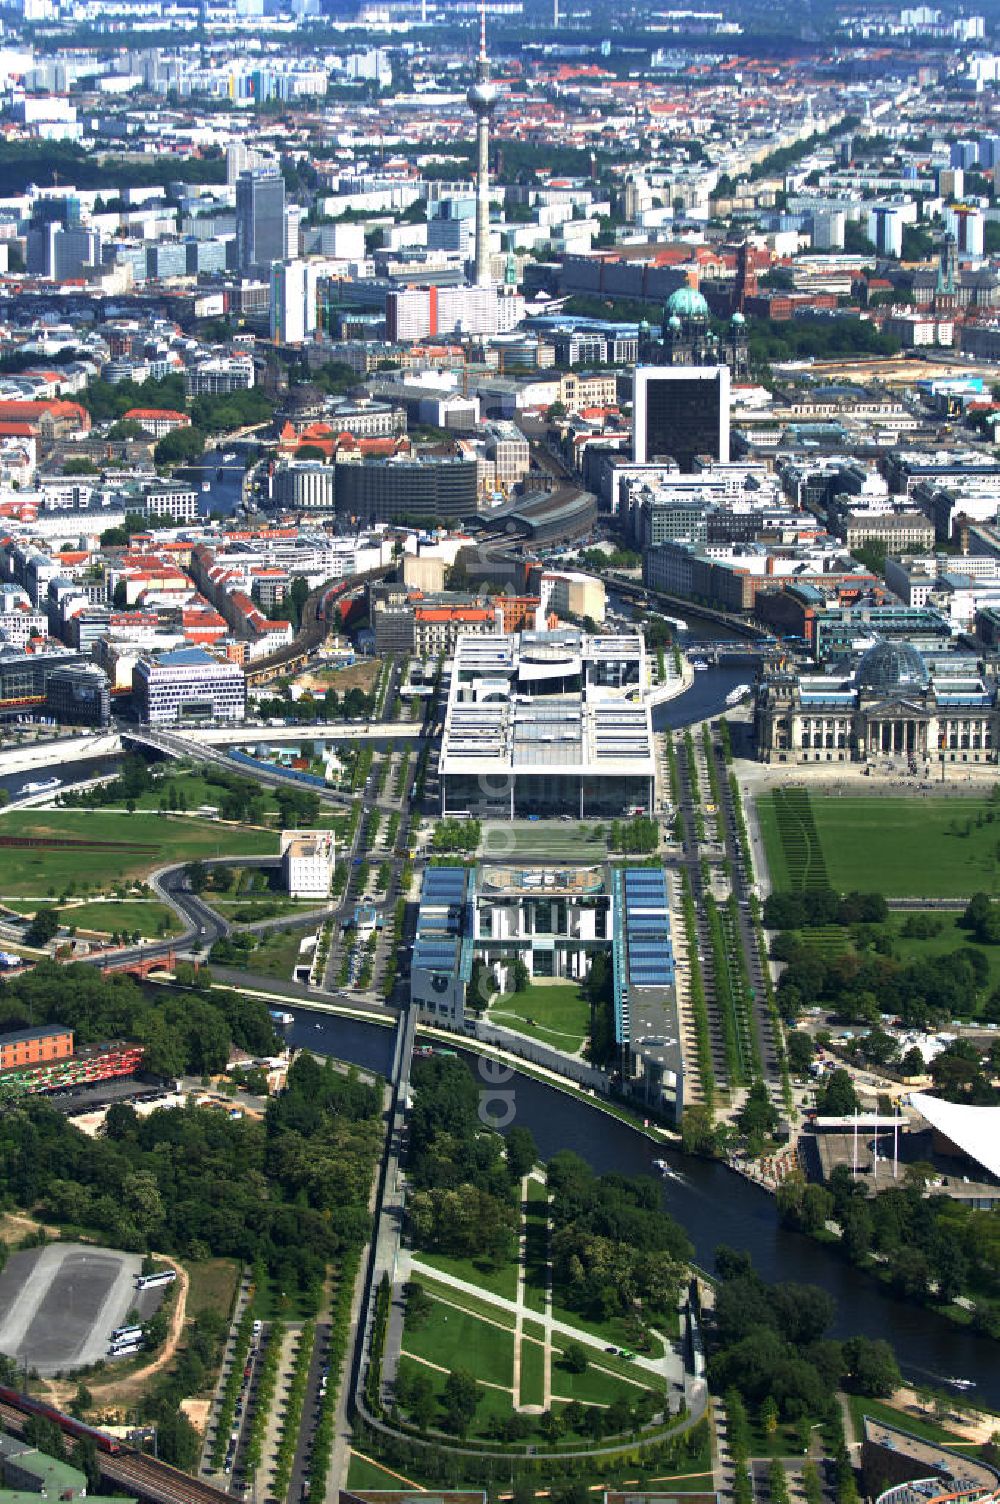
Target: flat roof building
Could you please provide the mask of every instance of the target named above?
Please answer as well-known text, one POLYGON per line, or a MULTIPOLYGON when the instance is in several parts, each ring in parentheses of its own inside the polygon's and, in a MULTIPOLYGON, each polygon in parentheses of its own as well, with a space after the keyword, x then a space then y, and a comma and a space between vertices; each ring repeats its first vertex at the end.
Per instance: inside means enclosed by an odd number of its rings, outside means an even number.
POLYGON ((683 1106, 683 1057, 677 1018, 676 979, 665 873, 659 868, 609 868, 605 864, 520 866, 512 862, 478 867, 428 867, 424 873, 411 962, 411 1001, 425 1014, 452 1027, 465 1028, 468 1010, 482 1011, 492 992, 510 990, 514 961, 521 961, 531 978, 583 982, 597 955, 608 957, 613 980, 614 1029, 617 1060, 625 1090, 653 1109, 679 1119, 683 1106), (487 997, 468 997, 475 962, 479 963, 487 997))
POLYGON ((656 798, 656 764, 649 708, 646 699, 648 671, 641 634, 589 635, 573 627, 544 632, 461 634, 456 644, 439 766, 442 813, 510 818, 538 816, 615 817, 652 811, 656 798))
POLYGON ((294 898, 312 898, 323 900, 329 897, 334 870, 334 836, 332 831, 324 830, 300 831, 281 833, 280 850, 284 883, 287 893, 294 898))
POLYGON ((237 664, 217 659, 201 648, 191 647, 140 658, 133 669, 133 690, 138 718, 149 724, 213 721, 242 721, 245 713, 246 682, 244 672, 237 664))

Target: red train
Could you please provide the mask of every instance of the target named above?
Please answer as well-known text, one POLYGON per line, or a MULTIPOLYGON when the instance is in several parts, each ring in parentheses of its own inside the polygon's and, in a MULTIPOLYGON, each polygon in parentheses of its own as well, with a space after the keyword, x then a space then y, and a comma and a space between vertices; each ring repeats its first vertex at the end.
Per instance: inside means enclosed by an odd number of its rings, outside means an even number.
POLYGON ((5 1403, 24 1413, 39 1416, 56 1424, 60 1429, 74 1437, 90 1439, 99 1450, 111 1454, 117 1454, 126 1449, 117 1439, 66 1414, 52 1406, 23 1394, 18 1390, 0 1384, 0 1403, 5 1403))

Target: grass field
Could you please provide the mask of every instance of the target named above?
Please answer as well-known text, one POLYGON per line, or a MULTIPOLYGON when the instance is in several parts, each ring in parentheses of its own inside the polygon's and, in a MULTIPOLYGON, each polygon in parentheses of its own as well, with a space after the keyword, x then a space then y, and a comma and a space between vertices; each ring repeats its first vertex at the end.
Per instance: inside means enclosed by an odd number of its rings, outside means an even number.
POLYGON ((97 890, 123 880, 144 878, 150 871, 166 865, 205 857, 274 854, 277 849, 277 835, 244 827, 201 822, 180 817, 173 819, 156 814, 124 814, 67 810, 44 811, 27 810, 5 813, 0 821, 0 835, 44 839, 68 839, 112 843, 104 847, 9 847, 2 849, 0 887, 5 894, 62 893, 71 882, 79 889, 86 883, 97 890))
POLYGON ((513 1376, 514 1335, 444 1303, 433 1302, 428 1316, 416 1325, 406 1320, 403 1337, 403 1351, 413 1357, 425 1359, 447 1370, 465 1368, 481 1381, 511 1388, 513 1376))
POLYGON ((250 955, 247 967, 257 973, 283 980, 291 979, 294 967, 299 964, 308 965, 312 956, 312 951, 300 952, 300 945, 308 932, 298 928, 287 935, 281 931, 268 933, 259 946, 250 955))
POLYGON ((544 1397, 544 1329, 540 1324, 525 1320, 522 1328, 520 1383, 520 1405, 542 1405, 544 1397))
POLYGON ((533 981, 523 992, 503 994, 490 1009, 490 1019, 531 1036, 567 1053, 574 1054, 581 1048, 589 1033, 590 1021, 590 1006, 577 983, 555 979, 533 981))
MULTIPOLYGON (((978 890, 1000 895, 1000 810, 980 798, 930 797, 917 798, 847 797, 810 793, 807 797, 828 881, 836 890, 878 891, 889 897, 965 898, 978 890)), ((789 837, 787 824, 782 829, 773 794, 758 799, 757 809, 773 889, 808 886, 817 854, 789 837)))
POLYGON ((235 1260, 219 1258, 189 1263, 187 1267, 190 1281, 185 1314, 190 1320, 206 1309, 226 1317, 232 1310, 239 1281, 239 1266, 235 1260))
MULTIPOLYGON (((469 1433, 470 1437, 490 1435, 492 1420, 508 1418, 512 1411, 512 1396, 508 1391, 480 1386, 479 1401, 469 1433)), ((398 1372, 408 1377, 419 1373, 430 1380, 435 1396, 440 1397, 447 1375, 403 1355, 400 1359, 398 1372)), ((469 1368, 471 1364, 467 1361, 457 1366, 469 1368)), ((439 1424, 444 1415, 440 1414, 434 1424, 439 1424)))
MULTIPOLYGON (((201 806, 218 806, 225 793, 218 785, 214 785, 197 770, 178 769, 168 771, 155 779, 154 787, 136 800, 138 811, 159 811, 162 801, 169 801, 172 793, 176 802, 183 798, 185 809, 190 812, 201 806)), ((271 790, 247 778, 248 786, 259 801, 266 820, 277 820, 278 805, 271 790)), ((323 803, 320 807, 316 822, 320 828, 333 828, 339 832, 347 818, 333 806, 323 803)), ((232 771, 237 776, 241 776, 241 770, 234 764, 232 771)))
POLYGON ((863 1418, 866 1414, 874 1419, 908 1432, 927 1441, 954 1444, 964 1442, 962 1438, 933 1421, 917 1416, 879 1400, 851 1394, 848 1400, 855 1436, 859 1441, 863 1435, 863 1418))
POLYGON ((554 1353, 551 1380, 553 1397, 569 1401, 576 1400, 584 1404, 611 1405, 617 1398, 624 1398, 631 1404, 639 1398, 641 1389, 648 1388, 662 1394, 663 1385, 657 1386, 653 1376, 643 1369, 634 1369, 635 1384, 605 1368, 603 1358, 588 1350, 588 1367, 583 1374, 570 1373, 554 1353))
POLYGON ((453 1305, 471 1314, 513 1332, 515 1325, 514 1313, 464 1292, 438 1282, 421 1273, 416 1282, 421 1284, 429 1296, 442 1301, 447 1305, 453 1305))
POLYGON ((519 856, 532 857, 557 863, 563 860, 575 863, 590 861, 601 862, 607 857, 608 824, 587 825, 572 820, 539 822, 516 820, 509 822, 484 821, 480 853, 495 861, 513 859, 519 856))
POLYGON ((376 1463, 352 1451, 350 1458, 347 1485, 348 1490, 374 1491, 385 1490, 398 1490, 409 1483, 419 1487, 415 1480, 382 1467, 376 1463))
POLYGON ((498 1267, 483 1260, 469 1259, 435 1252, 431 1253, 421 1250, 418 1256, 421 1261, 445 1273, 479 1286, 493 1293, 513 1301, 516 1297, 517 1268, 512 1260, 498 1267))
POLYGON ((181 926, 172 910, 165 905, 155 901, 129 900, 108 900, 61 907, 60 914, 63 923, 81 930, 108 933, 124 930, 130 935, 136 932, 145 937, 154 937, 179 933, 181 926))
POLYGON ((548 1209, 547 1190, 544 1184, 531 1178, 528 1182, 528 1195, 525 1211, 525 1273, 524 1296, 526 1305, 531 1309, 544 1314, 548 1275, 548 1209))
POLYGON ((927 939, 904 937, 901 932, 907 916, 897 913, 890 916, 889 925, 893 935, 894 950, 901 959, 918 960, 952 953, 961 947, 969 947, 983 956, 990 966, 990 979, 985 990, 989 991, 1000 985, 1000 946, 979 944, 966 928, 959 927, 960 911, 935 913, 934 917, 942 920, 942 928, 939 934, 927 939))

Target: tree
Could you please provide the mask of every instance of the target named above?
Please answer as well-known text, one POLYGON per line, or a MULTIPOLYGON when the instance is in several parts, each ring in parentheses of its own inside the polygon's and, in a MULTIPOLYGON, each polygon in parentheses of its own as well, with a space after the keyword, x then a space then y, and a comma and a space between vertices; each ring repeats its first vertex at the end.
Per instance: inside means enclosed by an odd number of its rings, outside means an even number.
POLYGON ((563 1351, 562 1364, 569 1373, 580 1375, 587 1371, 589 1359, 586 1350, 582 1344, 571 1340, 563 1351))
POLYGON ((441 1404, 445 1414, 445 1424, 447 1428, 462 1437, 466 1435, 482 1396, 481 1388, 473 1375, 466 1370, 460 1368, 451 1371, 446 1379, 441 1396, 441 1404))
POLYGON ((523 1127, 512 1127, 505 1139, 507 1165, 511 1178, 517 1182, 530 1172, 538 1158, 537 1146, 530 1130, 523 1127))
POLYGON ((510 989, 513 994, 520 994, 527 990, 530 985, 531 978, 527 966, 519 956, 515 956, 510 965, 510 989))
POLYGON ((814 1045, 810 1036, 802 1030, 789 1031, 786 1037, 787 1054, 789 1068, 794 1074, 804 1075, 808 1070, 814 1055, 814 1045))
POLYGON ((167 434, 157 442, 154 452, 154 461, 159 466, 167 466, 194 463, 202 457, 205 446, 205 435, 196 427, 180 427, 167 434))
POLYGON ((822 1116, 841 1117, 849 1116, 859 1109, 860 1103, 850 1075, 846 1069, 838 1068, 829 1074, 824 1084, 817 1092, 817 1110, 822 1116))
POLYGON ((207 886, 208 876, 208 871, 204 863, 198 859, 188 864, 184 870, 186 880, 192 892, 196 894, 202 894, 207 886))
POLYGON ((881 1339, 873 1340, 863 1336, 856 1336, 843 1343, 843 1352, 848 1376, 854 1389, 859 1393, 873 1397, 889 1397, 901 1385, 902 1380, 894 1353, 889 1343, 881 1339))
POLYGON ((41 949, 47 946, 58 934, 60 926, 60 920, 58 910, 54 908, 43 908, 37 910, 25 933, 25 942, 28 946, 41 949))

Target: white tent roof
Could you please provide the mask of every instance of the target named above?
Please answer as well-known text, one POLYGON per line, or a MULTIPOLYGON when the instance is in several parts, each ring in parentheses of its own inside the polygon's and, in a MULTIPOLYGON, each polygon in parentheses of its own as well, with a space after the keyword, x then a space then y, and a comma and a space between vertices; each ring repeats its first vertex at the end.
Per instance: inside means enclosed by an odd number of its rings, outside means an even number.
POLYGON ((918 1111, 932 1127, 940 1132, 971 1158, 994 1175, 1000 1177, 1000 1107, 955 1104, 924 1093, 915 1093, 910 1096, 910 1105, 918 1111))

